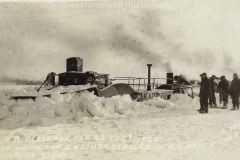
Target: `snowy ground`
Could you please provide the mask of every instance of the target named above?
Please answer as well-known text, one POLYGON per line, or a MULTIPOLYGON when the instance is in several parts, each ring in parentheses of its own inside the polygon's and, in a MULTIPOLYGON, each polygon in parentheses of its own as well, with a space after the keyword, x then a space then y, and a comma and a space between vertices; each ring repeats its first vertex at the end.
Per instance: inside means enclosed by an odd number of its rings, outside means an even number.
MULTIPOLYGON (((140 112, 135 108, 123 114, 114 113, 114 116, 106 115, 103 117, 82 117, 75 121, 67 121, 68 123, 53 125, 42 127, 35 125, 10 130, 1 128, 0 133, 0 159, 63 159, 67 160, 74 159, 78 160, 80 159, 93 160, 97 159, 102 160, 108 159, 110 160, 117 159, 121 160, 158 159, 171 160, 188 159, 190 160, 195 159, 199 160, 206 159, 214 160, 237 159, 240 155, 238 132, 240 132, 240 113, 235 111, 216 109, 209 109, 209 114, 200 114, 195 110, 199 109, 198 100, 189 101, 189 98, 181 97, 179 100, 173 99, 169 102, 164 102, 158 99, 148 104, 141 104, 139 107, 140 112), (163 105, 157 106, 158 102, 163 105), (10 157, 15 154, 15 158, 10 157), (144 112, 147 108, 145 115, 144 112)), ((98 100, 91 98, 92 101, 99 102, 103 104, 102 108, 105 107, 106 99, 102 100, 98 100)), ((125 103, 118 97, 120 104, 125 103)), ((110 104, 115 105, 112 99, 110 104)), ((42 107, 39 103, 37 107, 42 107)), ((18 104, 16 106, 24 107, 18 104)), ((231 108, 231 104, 229 104, 229 109, 231 108)), ((134 106, 128 105, 132 108, 134 106)), ((104 110, 105 112, 110 110, 104 110)))

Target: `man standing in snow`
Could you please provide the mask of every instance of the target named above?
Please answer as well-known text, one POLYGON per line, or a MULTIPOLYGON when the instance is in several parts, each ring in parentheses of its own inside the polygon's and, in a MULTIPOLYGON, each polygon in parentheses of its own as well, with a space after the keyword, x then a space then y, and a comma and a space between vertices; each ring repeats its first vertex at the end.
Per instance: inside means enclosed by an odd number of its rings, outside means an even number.
MULTIPOLYGON (((201 97, 201 86, 200 88, 199 94, 200 100, 200 109, 196 111, 200 111, 203 110, 203 103, 201 97)), ((200 74, 201 82, 200 83, 200 87, 201 85, 203 77, 202 74, 200 74)))
POLYGON ((232 99, 233 107, 231 110, 237 110, 235 109, 239 110, 239 102, 240 86, 240 79, 239 81, 238 76, 235 72, 233 75, 233 80, 231 82, 229 90, 229 93, 232 99))
POLYGON ((213 76, 210 78, 211 92, 211 94, 209 98, 210 109, 211 108, 217 108, 216 102, 215 91, 215 81, 214 81, 217 77, 215 75, 211 75, 213 76))
POLYGON ((220 77, 221 81, 219 82, 218 86, 220 98, 223 102, 223 107, 220 109, 227 109, 228 99, 228 93, 229 83, 227 79, 226 79, 224 75, 220 77))
POLYGON ((205 73, 204 73, 200 75, 202 77, 200 89, 200 96, 199 94, 200 98, 201 108, 199 112, 202 113, 208 113, 208 100, 211 93, 210 82, 211 81, 207 78, 207 74, 205 73))

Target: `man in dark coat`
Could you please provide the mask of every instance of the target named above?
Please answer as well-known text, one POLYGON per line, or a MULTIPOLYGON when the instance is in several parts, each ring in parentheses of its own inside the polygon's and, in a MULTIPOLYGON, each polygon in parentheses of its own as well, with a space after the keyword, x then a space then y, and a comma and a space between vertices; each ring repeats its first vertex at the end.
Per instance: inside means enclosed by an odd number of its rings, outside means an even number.
POLYGON ((210 80, 211 94, 209 98, 210 109, 211 108, 217 108, 216 100, 215 93, 215 81, 214 81, 217 77, 215 75, 211 75, 213 76, 210 78, 210 80))
POLYGON ((224 75, 220 77, 221 81, 219 82, 218 86, 220 98, 223 102, 223 107, 220 109, 227 109, 228 99, 228 94, 229 96, 228 90, 229 86, 229 82, 225 77, 224 75))
POLYGON ((211 81, 207 78, 207 74, 205 73, 204 73, 202 75, 201 73, 202 81, 201 79, 200 94, 200 101, 202 108, 201 106, 202 110, 201 108, 200 113, 208 113, 208 100, 211 93, 210 82, 211 81))
MULTIPOLYGON (((202 111, 203 109, 203 104, 202 100, 203 100, 201 97, 201 86, 200 88, 199 94, 200 100, 200 109, 196 111, 202 111)), ((203 77, 202 74, 200 74, 201 82, 200 83, 200 87, 201 85, 203 77)))
POLYGON ((232 99, 233 107, 234 108, 230 110, 237 110, 235 109, 239 110, 239 102, 240 86, 240 79, 239 81, 238 76, 235 72, 233 75, 233 80, 231 82, 229 90, 229 93, 232 99))

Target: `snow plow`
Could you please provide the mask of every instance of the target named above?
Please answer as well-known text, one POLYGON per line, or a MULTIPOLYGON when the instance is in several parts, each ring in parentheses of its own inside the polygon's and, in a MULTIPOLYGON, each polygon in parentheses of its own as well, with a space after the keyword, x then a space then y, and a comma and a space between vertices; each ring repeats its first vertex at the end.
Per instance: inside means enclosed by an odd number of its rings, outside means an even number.
POLYGON ((100 74, 96 72, 91 71, 83 72, 83 61, 81 58, 77 57, 71 57, 66 60, 67 64, 66 65, 66 72, 58 74, 52 72, 48 74, 45 80, 39 88, 36 88, 36 93, 33 93, 33 95, 26 94, 20 95, 15 95, 10 98, 15 100, 22 99, 31 99, 35 100, 38 96, 47 97, 51 98, 51 93, 56 91, 57 89, 60 94, 74 93, 78 93, 80 94, 85 91, 93 92, 95 96, 104 97, 111 97, 113 96, 126 94, 131 95, 136 92, 127 84, 121 83, 116 84, 112 84, 109 80, 109 75, 107 74, 100 74), (55 85, 55 79, 57 75, 58 77, 58 83, 59 84, 55 85))

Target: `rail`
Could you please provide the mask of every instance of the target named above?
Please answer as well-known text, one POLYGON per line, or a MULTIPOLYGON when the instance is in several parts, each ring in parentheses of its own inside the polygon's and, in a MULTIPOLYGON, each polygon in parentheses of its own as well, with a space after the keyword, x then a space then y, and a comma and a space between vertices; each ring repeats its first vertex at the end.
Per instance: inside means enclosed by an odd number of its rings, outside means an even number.
POLYGON ((159 85, 166 84, 166 82, 162 83, 158 82, 161 80, 170 80, 174 81, 174 79, 166 78, 148 78, 132 77, 115 77, 114 79, 110 79, 111 82, 116 81, 127 81, 127 84, 131 86, 134 90, 140 91, 142 89, 146 90, 147 88, 148 83, 147 80, 150 79, 151 81, 150 86, 151 84, 152 89, 153 89, 159 85))

